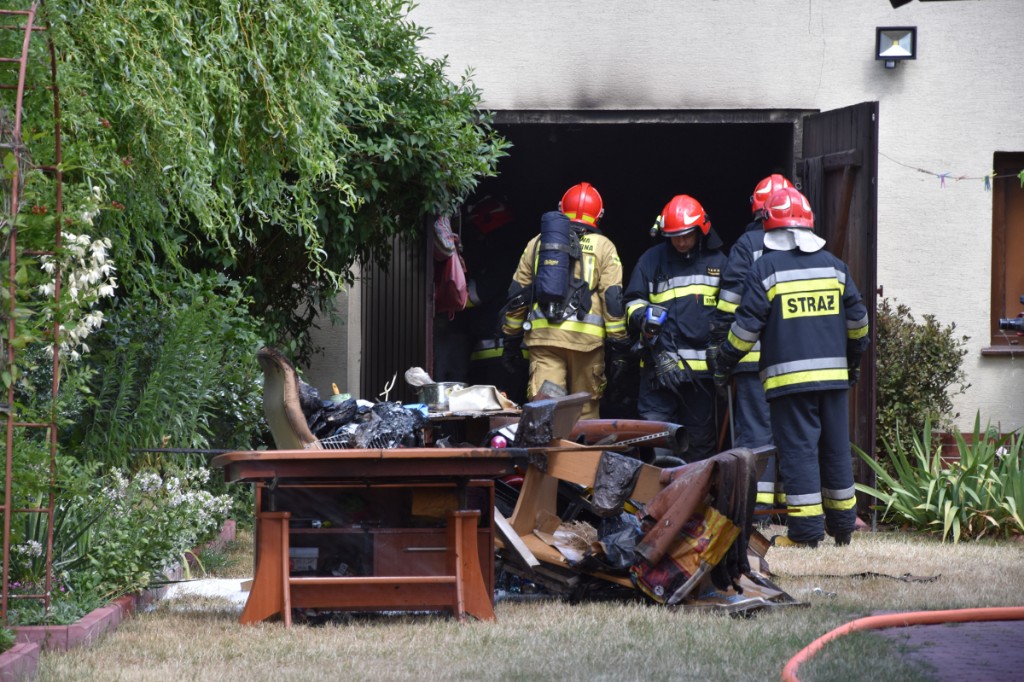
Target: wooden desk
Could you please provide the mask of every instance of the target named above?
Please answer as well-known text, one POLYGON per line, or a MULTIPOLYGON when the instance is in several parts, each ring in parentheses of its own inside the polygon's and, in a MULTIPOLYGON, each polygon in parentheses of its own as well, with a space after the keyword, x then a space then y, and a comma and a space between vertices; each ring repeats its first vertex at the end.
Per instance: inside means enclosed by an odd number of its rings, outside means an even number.
POLYGON ((224 469, 226 481, 254 483, 256 488, 255 580, 239 622, 255 624, 279 613, 290 627, 292 607, 344 610, 448 610, 461 620, 468 614, 483 620, 493 620, 494 479, 514 472, 514 461, 504 450, 412 448, 408 449, 241 451, 217 455, 212 464, 224 469), (306 575, 294 575, 290 568, 290 549, 296 540, 327 551, 331 560, 306 575))

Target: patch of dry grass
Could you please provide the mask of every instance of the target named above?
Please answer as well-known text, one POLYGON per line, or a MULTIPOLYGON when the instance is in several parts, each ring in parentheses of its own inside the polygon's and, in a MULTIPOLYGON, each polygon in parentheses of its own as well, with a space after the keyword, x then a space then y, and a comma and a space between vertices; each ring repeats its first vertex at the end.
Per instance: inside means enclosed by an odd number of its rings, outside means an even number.
MULTIPOLYGON (((896 533, 856 534, 850 547, 821 546, 818 550, 771 549, 767 558, 778 583, 807 606, 778 608, 747 619, 692 612, 639 603, 502 602, 497 605, 497 623, 459 622, 439 615, 349 615, 317 627, 299 625, 287 630, 278 622, 251 626, 239 626, 237 606, 201 599, 201 611, 166 602, 126 622, 92 648, 41 656, 38 680, 274 679, 279 680, 776 680, 790 657, 818 636, 846 622, 874 612, 1018 605, 1024 580, 1024 544, 1007 542, 951 545, 920 537, 896 533), (937 578, 930 582, 907 582, 891 578, 906 575, 937 578)), ((866 632, 830 647, 827 667, 802 669, 802 680, 833 679, 839 669, 845 682, 882 679, 925 680, 928 673, 902 661, 898 648, 880 637, 866 632)), ((251 557, 241 552, 237 564, 251 569, 251 557)), ((239 544, 251 543, 251 536, 240 535, 239 544)))
MULTIPOLYGON (((797 549, 770 549, 767 557, 772 571, 781 585, 794 597, 812 602, 819 597, 813 593, 815 587, 835 594, 833 601, 851 611, 868 604, 871 611, 931 610, 974 607, 1020 605, 1024 582, 1024 543, 1017 541, 989 541, 963 542, 955 545, 914 534, 894 532, 857 533, 850 547, 835 547, 828 541, 817 550, 797 549), (932 582, 903 582, 892 579, 906 575, 917 578, 936 577, 932 582), (882 574, 878 578, 861 574, 882 574)), ((780 526, 775 532, 785 532, 780 526)))

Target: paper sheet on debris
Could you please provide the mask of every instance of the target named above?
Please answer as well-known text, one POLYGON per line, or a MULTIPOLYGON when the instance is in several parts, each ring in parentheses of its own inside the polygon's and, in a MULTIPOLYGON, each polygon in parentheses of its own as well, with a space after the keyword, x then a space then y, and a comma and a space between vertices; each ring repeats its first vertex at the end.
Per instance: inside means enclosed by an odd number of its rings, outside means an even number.
POLYGON ((571 563, 575 563, 581 561, 584 557, 584 552, 574 546, 575 537, 563 530, 557 530, 553 533, 546 533, 538 529, 534 529, 533 533, 543 541, 556 549, 571 563))
POLYGON ((538 513, 533 534, 550 546, 554 547, 568 560, 572 563, 580 562, 584 557, 586 549, 596 538, 596 530, 583 522, 577 522, 573 524, 563 523, 559 517, 547 511, 543 510, 538 513))
POLYGON ((448 395, 448 410, 453 412, 464 411, 493 411, 511 409, 515 409, 517 405, 499 392, 494 385, 474 385, 458 389, 453 389, 448 395))

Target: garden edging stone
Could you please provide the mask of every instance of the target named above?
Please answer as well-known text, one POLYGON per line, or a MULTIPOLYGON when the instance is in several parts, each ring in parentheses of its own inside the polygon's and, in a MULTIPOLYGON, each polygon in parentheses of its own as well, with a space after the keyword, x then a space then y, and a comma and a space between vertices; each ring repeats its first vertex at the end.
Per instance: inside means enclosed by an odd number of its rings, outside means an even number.
POLYGON ((0 655, 0 682, 20 682, 24 680, 29 680, 35 677, 38 665, 39 644, 30 642, 17 642, 13 647, 0 655))
MULTIPOLYGON (((33 679, 37 671, 39 652, 44 649, 50 651, 65 651, 74 647, 91 645, 105 633, 115 630, 122 621, 132 615, 136 610, 162 598, 167 591, 167 585, 152 589, 148 589, 136 594, 123 596, 102 607, 96 609, 70 625, 18 626, 12 628, 16 635, 16 645, 0 655, 0 682, 20 682, 33 679)), ((219 535, 204 546, 205 550, 218 550, 235 538, 236 524, 235 520, 228 520, 224 524, 219 535)), ((170 581, 183 579, 185 573, 180 567, 167 576, 170 581)))

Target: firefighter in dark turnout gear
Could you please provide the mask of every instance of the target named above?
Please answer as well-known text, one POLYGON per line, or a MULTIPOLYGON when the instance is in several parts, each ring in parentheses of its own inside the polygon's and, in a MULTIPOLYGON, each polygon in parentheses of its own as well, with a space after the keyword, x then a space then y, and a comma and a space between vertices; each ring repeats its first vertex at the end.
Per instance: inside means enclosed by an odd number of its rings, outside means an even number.
POLYGON ((765 253, 752 265, 733 324, 719 351, 715 382, 724 386, 733 368, 759 338, 761 342, 760 375, 769 404, 788 512, 788 535, 772 539, 776 546, 816 546, 828 532, 838 545, 848 544, 856 524, 856 504, 848 424, 848 390, 859 374, 860 358, 868 343, 868 311, 845 263, 824 249, 824 240, 813 233, 813 213, 805 197, 794 188, 784 188, 773 193, 764 205, 765 253))
POLYGON ((522 254, 509 291, 511 301, 502 327, 505 358, 510 365, 516 362, 524 341, 529 350, 529 379, 527 393, 529 400, 541 393, 546 383, 568 393, 587 392, 592 397, 583 407, 581 419, 598 418, 600 399, 606 385, 605 354, 620 355, 628 351, 622 292, 622 267, 615 245, 599 231, 598 224, 604 212, 603 201, 591 183, 583 182, 573 186, 563 195, 558 211, 542 215, 542 228, 564 221, 571 224, 570 244, 548 244, 538 235, 529 242, 522 254), (537 293, 542 268, 547 267, 545 254, 551 245, 555 256, 574 250, 577 242, 579 254, 568 261, 569 289, 563 304, 542 303, 537 293))
MULTIPOLYGON (((742 296, 744 283, 753 263, 762 255, 764 238, 762 209, 765 201, 775 190, 794 186, 780 174, 772 174, 758 182, 750 198, 753 218, 744 232, 732 246, 721 279, 721 286, 712 325, 712 342, 709 350, 713 363, 717 353, 717 349, 726 338, 742 296)), ((762 384, 757 373, 760 354, 759 341, 740 360, 734 370, 732 381, 734 396, 731 406, 734 429, 732 447, 755 448, 773 443, 769 410, 762 384)), ((780 481, 776 481, 776 459, 771 456, 757 485, 756 507, 762 509, 785 507, 785 495, 780 481)))
POLYGON ((706 352, 710 337, 710 325, 718 294, 721 272, 727 261, 721 250, 722 243, 700 203, 689 195, 677 195, 665 206, 653 230, 665 238, 661 243, 647 250, 640 258, 631 275, 625 294, 628 324, 631 334, 641 337, 641 377, 637 411, 645 419, 667 421, 685 425, 688 436, 687 462, 705 459, 716 453, 715 392, 706 352), (652 306, 658 306, 668 311, 654 342, 642 340, 642 332, 652 306))

